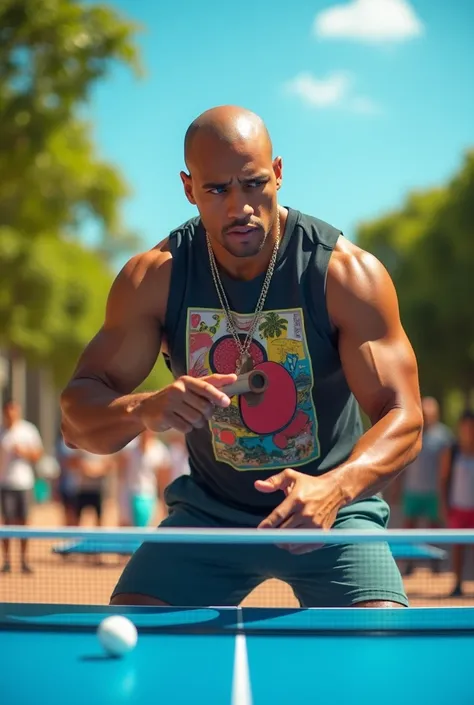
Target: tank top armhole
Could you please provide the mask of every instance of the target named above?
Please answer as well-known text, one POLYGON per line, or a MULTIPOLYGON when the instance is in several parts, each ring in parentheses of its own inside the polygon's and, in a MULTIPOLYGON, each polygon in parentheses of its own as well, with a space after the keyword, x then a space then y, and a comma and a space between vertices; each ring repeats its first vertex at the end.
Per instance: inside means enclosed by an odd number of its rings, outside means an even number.
POLYGON ((327 303, 327 279, 330 260, 333 253, 339 237, 343 235, 341 231, 325 224, 325 227, 318 245, 314 264, 321 275, 314 278, 314 282, 318 282, 318 286, 312 289, 311 306, 313 317, 317 320, 323 331, 329 338, 335 347, 337 347, 338 332, 329 315, 327 303))
POLYGON ((322 304, 320 310, 324 311, 324 322, 325 328, 331 337, 332 338, 336 339, 337 335, 337 330, 329 315, 327 303, 327 283, 329 264, 332 255, 335 249, 327 246, 322 246, 320 258, 322 263, 324 264, 324 271, 322 292, 322 304))
POLYGON ((172 267, 168 298, 165 317, 163 333, 168 347, 168 353, 172 350, 177 327, 179 323, 179 317, 185 296, 187 277, 188 274, 186 265, 187 251, 185 234, 181 231, 174 231, 169 238, 169 249, 172 256, 172 267))

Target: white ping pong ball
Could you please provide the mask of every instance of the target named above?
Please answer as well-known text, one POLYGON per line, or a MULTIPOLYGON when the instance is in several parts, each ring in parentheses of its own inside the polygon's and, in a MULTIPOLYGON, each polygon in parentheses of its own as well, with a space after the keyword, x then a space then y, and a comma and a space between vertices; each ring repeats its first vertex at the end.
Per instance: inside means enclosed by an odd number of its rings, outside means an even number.
POLYGON ((99 625, 97 631, 97 635, 100 643, 107 653, 114 656, 122 656, 135 648, 138 637, 137 630, 134 624, 128 618, 118 615, 113 615, 104 619, 99 625))

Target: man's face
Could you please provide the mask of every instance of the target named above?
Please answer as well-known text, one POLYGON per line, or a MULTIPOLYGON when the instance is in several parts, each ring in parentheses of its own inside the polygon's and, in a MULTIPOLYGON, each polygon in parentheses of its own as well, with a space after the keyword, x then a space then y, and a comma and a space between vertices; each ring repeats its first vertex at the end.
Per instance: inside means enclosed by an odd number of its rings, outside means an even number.
POLYGON ((6 428, 9 428, 21 418, 21 413, 20 408, 18 404, 12 402, 5 405, 3 409, 3 413, 2 415, 3 419, 3 423, 6 428))
POLYGON ((190 176, 181 173, 186 195, 189 201, 197 206, 203 222, 211 241, 217 242, 234 257, 251 257, 260 252, 277 216, 277 193, 281 183, 282 169, 281 157, 273 160, 268 144, 260 137, 231 144, 221 142, 214 137, 199 136, 193 149, 193 156, 190 176))

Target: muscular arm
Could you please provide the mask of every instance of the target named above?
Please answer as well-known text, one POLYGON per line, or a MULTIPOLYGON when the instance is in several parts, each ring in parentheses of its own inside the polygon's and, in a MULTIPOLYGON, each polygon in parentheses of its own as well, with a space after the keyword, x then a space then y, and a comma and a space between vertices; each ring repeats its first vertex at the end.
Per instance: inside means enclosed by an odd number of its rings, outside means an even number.
POLYGON ((171 259, 165 245, 162 249, 156 249, 132 258, 115 280, 108 298, 104 324, 82 354, 72 378, 61 395, 62 430, 66 445, 101 454, 114 453, 122 448, 144 429, 139 417, 126 411, 130 405, 150 395, 146 394, 137 395, 132 393, 151 371, 160 351, 161 341, 161 328, 166 308, 171 267, 171 259))
POLYGON ((360 439, 347 461, 334 471, 339 475, 340 485, 348 502, 363 498, 380 491, 404 469, 417 455, 421 447, 422 415, 415 355, 401 324, 396 293, 392 282, 384 267, 374 257, 341 238, 330 262, 327 285, 327 298, 329 314, 339 333, 339 350, 346 379, 361 407, 371 420, 372 426, 360 439))

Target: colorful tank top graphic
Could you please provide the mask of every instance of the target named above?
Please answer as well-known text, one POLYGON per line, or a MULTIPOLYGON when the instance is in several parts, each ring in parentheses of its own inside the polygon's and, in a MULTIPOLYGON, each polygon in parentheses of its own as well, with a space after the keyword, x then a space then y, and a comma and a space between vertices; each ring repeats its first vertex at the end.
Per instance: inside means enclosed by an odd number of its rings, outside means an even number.
MULTIPOLYGON (((225 462, 237 470, 273 470, 305 464, 318 458, 320 454, 316 413, 311 392, 313 385, 313 372, 304 327, 303 311, 299 308, 276 311, 265 311, 261 317, 252 341, 250 352, 255 368, 264 371, 268 379, 268 386, 259 404, 250 404, 243 396, 235 396, 227 409, 216 409, 210 423, 216 461, 225 462)), ((239 353, 222 310, 189 308, 187 320, 187 367, 189 375, 200 377, 214 373, 235 373, 239 353)), ((253 319, 253 315, 233 314, 243 344, 253 319)))

